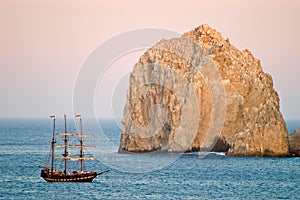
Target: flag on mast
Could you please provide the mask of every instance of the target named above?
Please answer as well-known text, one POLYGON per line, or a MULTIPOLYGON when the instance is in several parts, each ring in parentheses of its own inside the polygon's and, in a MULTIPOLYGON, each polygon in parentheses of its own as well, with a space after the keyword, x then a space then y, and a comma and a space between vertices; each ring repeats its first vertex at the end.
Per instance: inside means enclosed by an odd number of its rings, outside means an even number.
POLYGON ((81 114, 77 113, 76 115, 75 113, 75 117, 81 117, 81 114))
POLYGON ((55 115, 51 115, 50 118, 55 118, 55 115))

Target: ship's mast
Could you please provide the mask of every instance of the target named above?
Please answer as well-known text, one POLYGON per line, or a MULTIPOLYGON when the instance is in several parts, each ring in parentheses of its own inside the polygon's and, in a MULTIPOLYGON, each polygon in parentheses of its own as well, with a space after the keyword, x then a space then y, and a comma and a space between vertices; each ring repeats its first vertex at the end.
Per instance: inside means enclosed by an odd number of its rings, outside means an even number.
MULTIPOLYGON (((80 158, 80 171, 83 171, 84 163, 84 158, 83 160, 84 155, 83 150, 83 137, 80 137, 80 156, 79 154, 80 158)), ((80 116, 80 132, 81 136, 83 134, 82 129, 82 120, 80 116)))
POLYGON ((67 161, 80 161, 80 171, 83 171, 84 169, 84 160, 95 160, 95 158, 93 157, 84 158, 84 153, 83 149, 86 148, 93 148, 96 146, 86 146, 83 144, 84 140, 85 139, 82 138, 92 136, 89 134, 83 134, 82 121, 80 113, 74 116, 76 117, 80 117, 79 121, 80 129, 80 133, 68 133, 67 130, 67 126, 66 115, 64 115, 65 130, 66 131, 57 133, 62 136, 64 136, 64 144, 62 145, 57 145, 53 147, 60 148, 64 148, 64 152, 63 152, 62 156, 54 156, 54 158, 58 159, 56 158, 64 159, 64 174, 67 175, 67 161), (69 157, 68 151, 68 147, 75 148, 79 148, 79 157, 69 157), (74 137, 79 137, 79 145, 77 144, 69 144, 68 142, 68 138, 69 136, 74 137))
POLYGON ((67 156, 68 158, 67 144, 68 140, 67 135, 67 128, 66 115, 64 115, 65 130, 64 143, 64 155, 63 153, 64 159, 64 174, 67 175, 67 156))
POLYGON ((54 170, 54 147, 56 142, 55 141, 55 116, 53 119, 53 131, 51 145, 51 174, 53 174, 54 170))

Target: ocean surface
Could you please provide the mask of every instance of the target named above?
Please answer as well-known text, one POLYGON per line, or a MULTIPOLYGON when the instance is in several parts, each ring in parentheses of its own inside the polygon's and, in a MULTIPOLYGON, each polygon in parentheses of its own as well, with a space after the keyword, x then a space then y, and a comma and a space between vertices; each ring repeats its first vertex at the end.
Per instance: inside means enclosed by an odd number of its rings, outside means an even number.
MULTIPOLYGON (((120 135, 120 129, 114 120, 102 120, 99 124, 84 122, 84 131, 92 133, 95 137, 86 143, 98 146, 89 152, 97 157, 97 162, 89 161, 85 166, 87 170, 103 171, 110 168, 110 172, 98 177, 93 183, 48 183, 41 179, 39 165, 45 165, 48 157, 52 132, 52 119, 0 119, 0 199, 300 199, 300 158, 262 158, 228 157, 221 153, 209 153, 167 154, 157 154, 151 155, 137 154, 117 154, 120 135)), ((300 126, 300 120, 287 121, 289 132, 291 132, 300 126)), ((68 120, 68 131, 76 131, 76 122, 68 120)), ((57 122, 57 131, 63 131, 63 123, 57 122)), ((77 168, 77 164, 73 163, 70 167, 77 168)), ((57 150, 58 155, 62 150, 57 150)), ((62 166, 58 162, 57 167, 62 166)))

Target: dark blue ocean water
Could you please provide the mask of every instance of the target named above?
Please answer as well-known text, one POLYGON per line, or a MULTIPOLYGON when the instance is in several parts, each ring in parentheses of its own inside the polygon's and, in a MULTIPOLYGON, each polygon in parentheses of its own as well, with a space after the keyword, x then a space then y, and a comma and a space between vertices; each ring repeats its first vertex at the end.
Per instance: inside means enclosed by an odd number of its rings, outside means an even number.
MULTIPOLYGON (((113 121, 107 120, 101 122, 100 126, 103 130, 106 138, 111 144, 97 141, 103 138, 96 128, 86 123, 86 131, 97 136, 89 143, 101 146, 90 152, 97 155, 98 161, 85 163, 87 169, 100 171, 110 168, 110 172, 95 179, 93 183, 50 183, 43 181, 40 177, 40 170, 37 166, 44 164, 49 152, 52 125, 50 119, 0 119, 0 199, 300 199, 300 158, 255 158, 227 157, 222 154, 212 153, 206 155, 195 153, 191 153, 180 156, 176 154, 134 155, 120 155, 116 153, 119 142, 120 129, 113 121)), ((287 122, 290 131, 300 126, 300 121, 287 122)), ((76 131, 71 121, 68 126, 70 131, 76 131)), ((57 127, 62 127, 62 123, 58 123, 57 127)))

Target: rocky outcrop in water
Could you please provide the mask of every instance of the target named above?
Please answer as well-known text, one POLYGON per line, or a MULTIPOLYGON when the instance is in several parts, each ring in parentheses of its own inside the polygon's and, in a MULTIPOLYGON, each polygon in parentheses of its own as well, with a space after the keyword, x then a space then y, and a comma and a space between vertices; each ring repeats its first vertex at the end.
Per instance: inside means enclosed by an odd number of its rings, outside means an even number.
POLYGON ((130 84, 127 95, 127 101, 124 111, 123 123, 124 127, 122 131, 119 152, 153 152, 158 151, 177 152, 200 151, 225 151, 228 155, 249 156, 276 156, 280 157, 289 155, 286 126, 279 108, 279 97, 273 86, 272 76, 263 72, 260 62, 247 50, 241 51, 231 45, 228 39, 224 39, 220 33, 206 25, 202 25, 178 38, 167 40, 162 40, 142 55, 134 67, 130 77, 130 84))
POLYGON ((299 157, 300 155, 300 129, 298 129, 288 136, 289 145, 289 149, 292 156, 296 156, 299 157))

